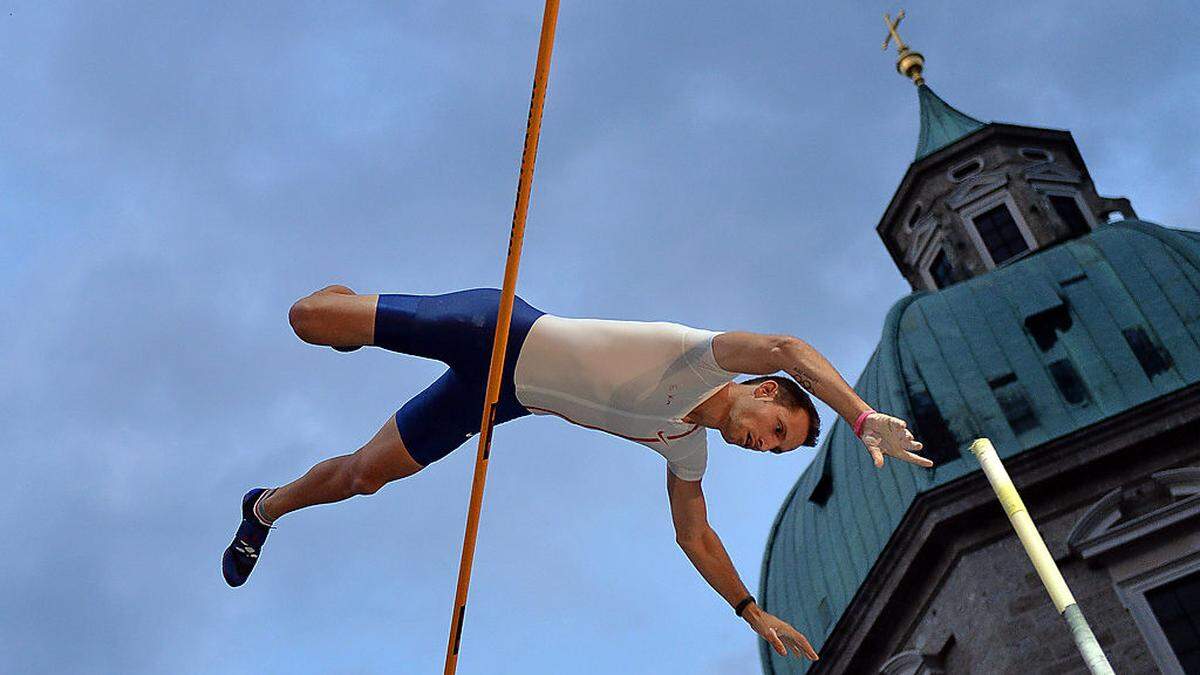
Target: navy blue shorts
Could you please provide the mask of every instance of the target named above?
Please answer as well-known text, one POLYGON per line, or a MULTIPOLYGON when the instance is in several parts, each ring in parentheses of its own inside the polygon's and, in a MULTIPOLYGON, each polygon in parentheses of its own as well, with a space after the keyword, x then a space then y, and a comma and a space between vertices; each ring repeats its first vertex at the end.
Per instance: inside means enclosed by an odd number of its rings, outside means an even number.
MULTIPOLYGON (((376 309, 374 345, 388 350, 443 361, 450 368, 432 384, 405 404, 394 416, 398 431, 411 456, 424 466, 445 456, 480 430, 500 297, 500 290, 480 288, 429 296, 394 294, 380 294, 376 309)), ((530 414, 516 399, 513 376, 520 349, 534 322, 545 313, 515 297, 495 422, 499 424, 530 414)))

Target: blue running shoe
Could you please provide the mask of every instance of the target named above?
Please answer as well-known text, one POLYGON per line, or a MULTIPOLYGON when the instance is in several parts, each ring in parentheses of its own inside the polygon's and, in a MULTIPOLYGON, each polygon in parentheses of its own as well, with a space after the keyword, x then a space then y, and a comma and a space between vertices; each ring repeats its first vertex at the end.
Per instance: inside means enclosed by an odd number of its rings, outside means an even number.
POLYGON ((271 528, 260 521, 254 512, 254 506, 261 496, 267 492, 267 488, 255 488, 245 494, 242 501, 242 521, 231 544, 224 552, 222 562, 223 574, 226 581, 232 588, 244 584, 259 558, 263 546, 271 528))

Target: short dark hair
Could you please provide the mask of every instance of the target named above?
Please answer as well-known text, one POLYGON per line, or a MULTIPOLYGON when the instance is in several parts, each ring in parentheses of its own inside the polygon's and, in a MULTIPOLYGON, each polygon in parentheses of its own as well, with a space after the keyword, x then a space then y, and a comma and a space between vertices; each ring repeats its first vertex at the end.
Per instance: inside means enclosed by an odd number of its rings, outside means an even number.
POLYGON ((820 432, 820 418, 815 406, 808 394, 801 386, 788 376, 784 375, 769 375, 752 378, 739 383, 754 386, 767 381, 774 381, 778 387, 777 401, 786 408, 793 410, 798 408, 806 412, 809 419, 809 426, 807 435, 801 445, 815 448, 820 432))

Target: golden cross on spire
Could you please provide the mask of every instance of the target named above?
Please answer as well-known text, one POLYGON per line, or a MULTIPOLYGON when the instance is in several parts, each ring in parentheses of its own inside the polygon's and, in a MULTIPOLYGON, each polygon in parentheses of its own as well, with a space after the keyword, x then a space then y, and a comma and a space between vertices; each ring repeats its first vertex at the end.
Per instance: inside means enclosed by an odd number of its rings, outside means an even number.
POLYGON ((885 38, 882 48, 886 51, 891 40, 894 39, 896 43, 898 51, 903 52, 907 47, 903 42, 897 31, 898 26, 905 16, 905 12, 901 9, 897 15, 896 19, 893 21, 889 15, 885 13, 884 18, 890 34, 885 38))
POLYGON ((898 72, 911 79, 918 86, 924 84, 923 71, 924 58, 921 54, 910 49, 902 40, 897 29, 906 14, 901 8, 894 21, 886 12, 884 17, 888 30, 888 34, 883 43, 883 50, 887 50, 890 42, 894 40, 898 53, 898 57, 896 65, 898 72))

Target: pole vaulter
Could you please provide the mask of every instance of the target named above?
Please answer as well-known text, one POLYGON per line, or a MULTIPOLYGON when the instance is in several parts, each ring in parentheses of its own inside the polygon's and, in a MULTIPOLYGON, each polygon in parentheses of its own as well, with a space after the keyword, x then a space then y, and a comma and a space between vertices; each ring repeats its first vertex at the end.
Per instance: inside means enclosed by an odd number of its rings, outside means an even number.
POLYGON ((241 522, 222 556, 222 574, 231 588, 244 585, 259 562, 265 542, 278 519, 301 509, 376 493, 384 486, 423 471, 479 433, 478 449, 444 671, 455 674, 494 426, 529 415, 555 416, 582 428, 603 432, 641 445, 665 459, 665 484, 676 543, 699 573, 738 618, 782 656, 816 660, 819 656, 805 637, 784 619, 763 610, 747 589, 709 519, 702 483, 708 464, 707 429, 717 430, 725 443, 757 453, 783 454, 817 444, 822 422, 812 398, 821 399, 852 429, 879 470, 887 458, 924 467, 933 466, 903 419, 873 410, 817 348, 793 335, 701 329, 669 321, 654 322, 565 317, 540 310, 515 293, 515 289, 548 78, 559 2, 546 0, 503 288, 476 288, 435 295, 356 292, 341 284, 329 285, 295 301, 287 315, 293 331, 304 342, 348 353, 367 346, 443 362, 449 368, 436 380, 410 399, 361 448, 315 463, 304 475, 280 487, 253 487, 241 497, 241 522))
POLYGON ((463 548, 444 671, 445 675, 451 675, 456 672, 463 628, 466 602, 472 569, 489 458, 507 346, 527 213, 537 151, 560 0, 546 0, 545 4, 531 100, 504 276, 482 417, 463 548))

